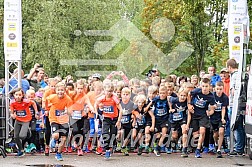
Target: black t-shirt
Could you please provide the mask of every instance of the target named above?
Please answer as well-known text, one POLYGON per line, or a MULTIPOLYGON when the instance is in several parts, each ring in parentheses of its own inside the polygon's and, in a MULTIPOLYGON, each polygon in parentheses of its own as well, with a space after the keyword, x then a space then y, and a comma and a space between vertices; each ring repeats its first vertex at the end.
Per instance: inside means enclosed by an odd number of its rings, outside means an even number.
MULTIPOLYGON (((33 120, 37 118, 35 118, 35 114, 36 114, 34 109, 32 105, 28 108, 30 108, 30 110, 32 117, 33 120)), ((39 112, 41 112, 41 107, 35 100, 34 102, 36 103, 38 113, 39 112)))
POLYGON ((216 108, 213 115, 210 116, 210 119, 212 123, 219 123, 217 122, 221 121, 222 108, 225 107, 226 112, 225 113, 225 118, 227 118, 227 107, 229 104, 229 100, 228 96, 223 93, 222 94, 219 98, 219 95, 218 97, 215 91, 214 94, 213 92, 215 98, 216 108))
POLYGON ((142 119, 136 118, 136 122, 138 127, 140 126, 144 126, 146 123, 146 112, 144 112, 144 108, 148 106, 145 104, 144 105, 142 109, 141 111, 138 107, 134 110, 137 111, 141 116, 142 114, 142 119))
POLYGON ((186 112, 188 107, 187 106, 187 100, 183 102, 179 102, 179 98, 177 97, 171 97, 169 100, 172 105, 172 109, 175 109, 175 112, 169 114, 169 120, 171 123, 175 123, 174 122, 183 120, 187 118, 187 114, 186 112))
POLYGON ((158 97, 155 97, 152 101, 154 105, 154 115, 156 120, 166 120, 164 119, 168 120, 169 111, 169 107, 167 98, 166 98, 162 100, 161 101, 160 96, 156 96, 158 97))
POLYGON ((214 96, 210 91, 207 95, 203 94, 202 95, 202 90, 201 88, 197 88, 191 91, 191 103, 194 107, 194 114, 192 114, 193 118, 196 118, 203 117, 207 116, 206 111, 207 110, 208 110, 209 105, 215 105, 215 100, 214 96))

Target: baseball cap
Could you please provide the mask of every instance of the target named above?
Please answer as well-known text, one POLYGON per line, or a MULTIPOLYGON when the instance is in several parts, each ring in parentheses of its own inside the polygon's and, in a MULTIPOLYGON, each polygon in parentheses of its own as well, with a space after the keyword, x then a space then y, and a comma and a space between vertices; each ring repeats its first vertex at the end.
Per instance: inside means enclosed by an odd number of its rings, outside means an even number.
POLYGON ((101 77, 102 76, 98 73, 96 73, 92 75, 92 78, 95 78, 100 79, 101 77))
POLYGON ((220 72, 220 73, 227 72, 228 73, 229 72, 227 68, 223 68, 220 72))

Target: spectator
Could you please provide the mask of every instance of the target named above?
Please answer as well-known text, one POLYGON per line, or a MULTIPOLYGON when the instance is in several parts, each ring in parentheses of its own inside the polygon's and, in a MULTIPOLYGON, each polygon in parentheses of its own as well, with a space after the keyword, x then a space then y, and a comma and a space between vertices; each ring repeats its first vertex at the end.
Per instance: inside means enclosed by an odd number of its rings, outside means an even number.
POLYGON ((229 96, 230 86, 230 77, 229 72, 227 68, 223 68, 220 72, 220 75, 224 84, 224 93, 228 96, 229 96))
MULTIPOLYGON (((9 92, 14 89, 18 87, 18 69, 15 69, 13 73, 13 77, 9 80, 9 92)), ((24 71, 22 70, 21 70, 21 78, 22 78, 21 82, 21 86, 24 93, 26 93, 27 90, 29 90, 30 86, 29 82, 25 79, 23 79, 24 75, 24 71)), ((3 87, 2 94, 5 94, 5 87, 3 87)))
POLYGON ((221 77, 217 74, 216 75, 216 71, 215 67, 211 66, 208 68, 208 74, 209 72, 211 79, 210 77, 211 82, 210 80, 210 84, 213 88, 214 86, 215 88, 216 82, 221 81, 221 77))
POLYGON ((32 87, 36 90, 34 91, 37 92, 39 88, 44 88, 48 85, 44 82, 44 73, 45 75, 44 69, 39 65, 41 64, 36 63, 34 66, 34 68, 32 68, 28 76, 27 75, 27 79, 32 87))

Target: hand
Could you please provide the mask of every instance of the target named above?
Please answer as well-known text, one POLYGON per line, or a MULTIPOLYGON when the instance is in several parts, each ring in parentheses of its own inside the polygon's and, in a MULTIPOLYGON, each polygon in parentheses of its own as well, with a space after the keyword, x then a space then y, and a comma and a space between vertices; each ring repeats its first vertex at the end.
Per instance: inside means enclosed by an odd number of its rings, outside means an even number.
POLYGON ((154 126, 151 126, 150 131, 153 132, 154 132, 155 129, 154 126))
POLYGON ((121 124, 118 120, 116 123, 116 126, 119 130, 121 128, 121 124))
POLYGON ((45 111, 45 115, 48 115, 50 113, 47 111, 45 111))
POLYGON ((38 126, 43 129, 44 129, 45 125, 44 127, 44 123, 42 123, 38 126))
POLYGON ((193 105, 189 104, 188 105, 188 111, 192 113, 194 113, 194 109, 193 105))
POLYGON ((175 112, 175 109, 171 109, 170 108, 169 113, 171 113, 175 112))
POLYGON ((37 63, 34 65, 34 68, 35 70, 39 68, 38 67, 41 65, 37 63))
POLYGON ((11 114, 11 118, 14 119, 16 118, 16 114, 14 113, 15 114, 11 114))
POLYGON ((120 72, 119 70, 118 75, 123 76, 124 74, 121 70, 120 72))
POLYGON ((225 119, 221 119, 223 125, 227 124, 226 123, 225 119))
POLYGON ((189 127, 188 123, 185 127, 185 130, 188 131, 189 129, 189 127))

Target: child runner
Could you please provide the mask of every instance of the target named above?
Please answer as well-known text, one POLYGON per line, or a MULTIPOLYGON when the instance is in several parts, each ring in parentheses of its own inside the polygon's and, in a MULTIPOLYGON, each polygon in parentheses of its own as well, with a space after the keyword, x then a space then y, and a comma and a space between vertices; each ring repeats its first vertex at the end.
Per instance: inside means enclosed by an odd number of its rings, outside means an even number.
POLYGON ((131 91, 129 88, 125 87, 124 89, 123 87, 121 94, 122 100, 120 103, 122 107, 122 112, 119 113, 119 117, 118 120, 121 120, 121 128, 118 132, 118 140, 117 145, 119 145, 122 143, 122 145, 121 152, 126 156, 130 155, 128 154, 129 148, 127 147, 129 143, 130 140, 128 138, 132 128, 132 122, 131 120, 132 116, 132 112, 134 109, 134 104, 130 99, 131 95, 131 91), (122 141, 124 142, 120 142, 121 141, 122 141))
POLYGON ((155 147, 154 152, 156 156, 160 156, 160 150, 163 145, 164 140, 166 137, 168 126, 169 110, 169 106, 167 96, 168 95, 167 90, 168 92, 167 87, 163 86, 162 85, 159 89, 159 96, 155 97, 148 105, 146 109, 147 109, 153 104, 154 104, 154 108, 155 124, 155 129, 156 135, 161 132, 161 136, 158 143, 156 149, 155 147))
POLYGON ((146 110, 146 99, 145 95, 141 95, 141 94, 136 96, 135 103, 137 104, 137 108, 133 111, 133 125, 134 123, 132 137, 135 141, 135 138, 138 142, 138 153, 136 154, 141 155, 142 153, 143 145, 142 136, 143 136, 146 125, 146 115, 148 114, 151 119, 152 120, 150 129, 149 130, 150 132, 154 132, 155 118, 155 117, 152 111, 150 110, 146 110))
POLYGON ((222 158, 221 151, 221 147, 223 142, 224 136, 224 130, 226 123, 225 119, 227 111, 227 106, 229 105, 229 101, 228 96, 223 93, 224 89, 224 83, 221 81, 220 81, 216 83, 215 91, 214 93, 216 104, 216 108, 213 115, 210 116, 210 119, 212 127, 214 133, 213 135, 216 146, 218 146, 217 153, 217 158, 222 158))
POLYGON ((186 89, 184 88, 180 88, 178 92, 179 97, 170 97, 169 101, 170 111, 169 119, 171 127, 172 133, 172 140, 178 140, 178 131, 177 131, 181 126, 182 132, 182 137, 183 147, 181 156, 184 157, 188 157, 187 150, 187 133, 189 128, 189 124, 187 124, 187 99, 188 93, 186 89))
POLYGON ((118 119, 119 111, 122 112, 122 108, 121 107, 120 102, 117 96, 113 94, 114 88, 113 84, 110 82, 106 82, 106 84, 104 84, 104 93, 105 95, 100 96, 96 101, 94 106, 95 108, 96 115, 98 116, 98 108, 101 103, 103 107, 103 114, 104 120, 103 118, 102 133, 102 138, 106 137, 106 140, 104 140, 104 147, 106 151, 105 155, 105 159, 106 159, 110 158, 111 154, 111 150, 110 150, 112 147, 110 145, 112 137, 116 137, 117 132, 117 128, 120 128, 120 122, 118 119))
POLYGON ((56 84, 58 83, 58 79, 54 78, 50 78, 49 81, 49 89, 45 91, 44 95, 43 93, 42 104, 42 108, 44 109, 45 113, 45 124, 46 128, 45 135, 45 140, 46 144, 45 149, 45 156, 49 156, 49 148, 51 133, 51 128, 49 120, 49 112, 50 108, 47 103, 48 103, 46 99, 46 98, 52 94, 56 94, 55 89, 56 84))
POLYGON ((56 94, 53 94, 48 97, 47 98, 48 102, 48 106, 46 107, 50 106, 49 116, 49 120, 51 125, 52 137, 52 141, 51 141, 55 146, 56 141, 60 138, 60 141, 57 153, 56 153, 55 157, 58 161, 62 161, 63 160, 62 155, 62 149, 64 148, 65 144, 69 131, 69 118, 68 114, 71 114, 69 113, 68 108, 72 106, 72 101, 70 97, 65 94, 66 89, 65 84, 64 84, 60 82, 56 85, 56 94))
POLYGON ((38 119, 39 117, 39 113, 37 109, 36 103, 33 101, 29 101, 31 100, 24 99, 24 93, 22 89, 23 88, 15 88, 10 94, 14 96, 14 100, 10 102, 10 114, 12 118, 16 120, 14 126, 14 136, 16 143, 18 147, 18 154, 17 152, 16 156, 20 157, 24 155, 22 144, 22 140, 26 139, 28 130, 30 124, 31 118, 32 120, 32 115, 29 108, 32 105, 35 111, 36 118, 38 119))
POLYGON ((210 126, 209 116, 213 114, 214 113, 215 105, 215 100, 214 96, 210 91, 210 80, 207 78, 203 78, 201 84, 201 88, 197 88, 190 92, 189 91, 188 100, 188 111, 189 109, 188 115, 190 119, 191 117, 191 126, 193 129, 193 135, 194 137, 199 134, 199 138, 197 148, 195 152, 195 157, 197 158, 201 158, 201 156, 200 152, 205 136, 206 128, 209 128, 210 126), (208 109, 209 106, 209 111, 208 109))

